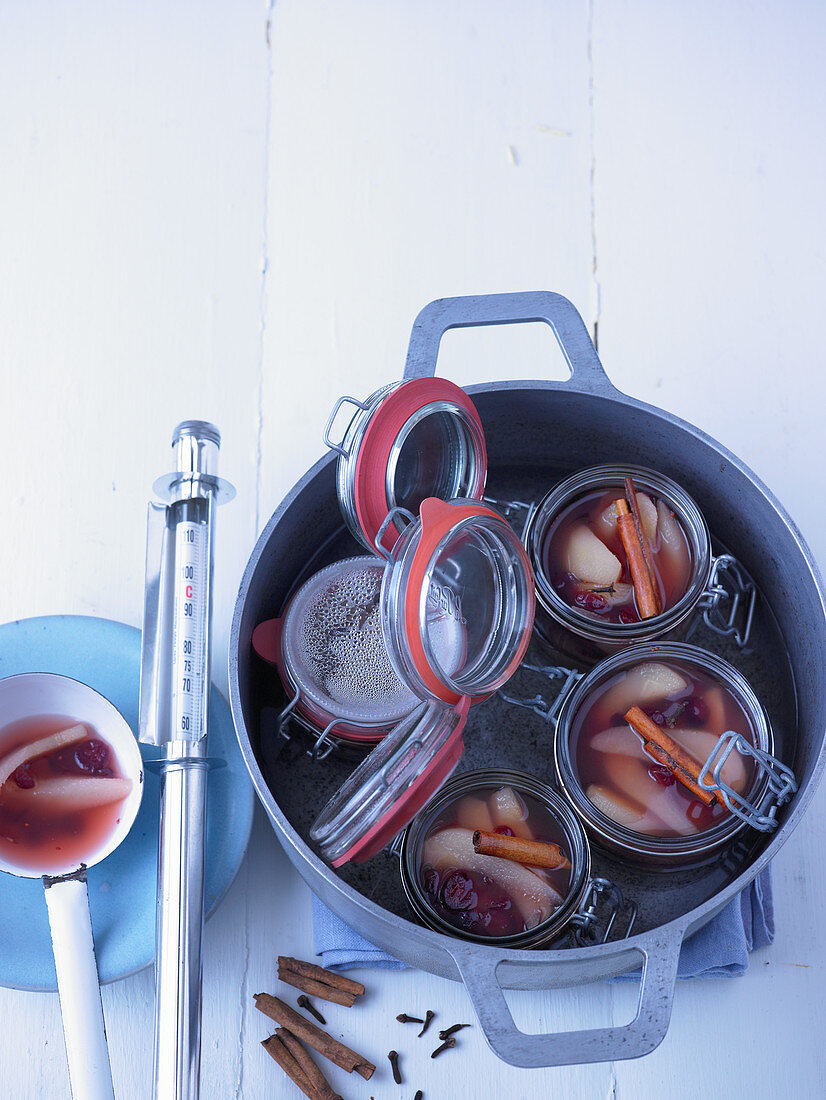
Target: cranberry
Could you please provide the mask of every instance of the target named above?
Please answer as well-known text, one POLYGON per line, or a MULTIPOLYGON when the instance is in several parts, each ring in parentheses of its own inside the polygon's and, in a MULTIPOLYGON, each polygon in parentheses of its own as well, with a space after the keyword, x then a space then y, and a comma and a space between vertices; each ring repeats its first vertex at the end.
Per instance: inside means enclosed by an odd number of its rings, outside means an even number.
POLYGON ((639 617, 633 607, 629 606, 622 606, 618 612, 618 621, 623 624, 627 624, 639 622, 639 617))
POLYGON ((446 908, 452 910, 470 910, 475 908, 478 899, 473 882, 469 875, 460 870, 455 870, 444 881, 441 892, 441 900, 446 908))
POLYGON ((32 789, 35 785, 35 779, 28 764, 22 764, 13 772, 12 777, 17 786, 22 789, 32 789))
POLYGON ((676 782, 676 778, 670 770, 664 766, 660 765, 652 765, 648 770, 649 776, 658 783, 666 787, 670 787, 676 782))
POLYGON ((687 720, 694 724, 702 725, 706 725, 709 719, 709 710, 704 700, 698 696, 692 696, 687 702, 684 713, 687 720))
POLYGON ((435 868, 428 866, 423 869, 422 876, 422 880, 425 890, 432 895, 436 895, 438 890, 439 882, 439 876, 438 872, 435 868))
POLYGON ((110 754, 109 746, 103 741, 92 739, 78 745, 74 753, 74 762, 80 770, 95 775, 100 775, 106 767, 110 754))
POLYGON ((505 825, 495 826, 494 832, 500 835, 512 837, 515 835, 513 829, 505 825))
POLYGON ((608 609, 608 602, 603 594, 598 593, 585 591, 587 592, 577 592, 574 597, 573 604, 593 613, 601 613, 608 609))

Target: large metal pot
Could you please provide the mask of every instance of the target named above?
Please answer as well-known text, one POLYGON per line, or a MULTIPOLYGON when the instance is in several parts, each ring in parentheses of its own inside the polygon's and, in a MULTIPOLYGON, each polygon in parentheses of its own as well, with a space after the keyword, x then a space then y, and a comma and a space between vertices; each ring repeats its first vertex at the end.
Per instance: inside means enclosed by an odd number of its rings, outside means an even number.
MULTIPOLYGON (((763 869, 801 820, 826 762, 826 679, 821 672, 826 643, 826 601, 815 563, 794 524, 763 484, 731 453, 688 423, 619 393, 607 378, 577 311, 564 297, 548 292, 443 299, 429 304, 415 320, 404 378, 433 374, 442 335, 450 328, 537 321, 551 325, 571 368, 568 382, 495 382, 469 389, 484 426, 489 456, 488 493, 495 497, 540 498, 556 479, 581 467, 607 462, 635 463, 657 469, 682 484, 698 503, 712 531, 755 578, 763 597, 748 651, 737 651, 711 635, 691 639, 720 651, 744 672, 769 712, 775 730, 777 755, 794 769, 800 785, 774 836, 754 838, 724 860, 666 874, 605 865, 640 906, 639 933, 618 942, 550 950, 508 950, 454 939, 412 923, 407 917, 394 855, 384 853, 364 865, 332 871, 306 841, 314 817, 353 765, 344 761, 312 762, 300 744, 279 739, 272 718, 282 697, 272 674, 251 651, 251 634, 257 623, 280 613, 292 589, 313 570, 359 549, 344 527, 336 495, 335 455, 319 461, 285 498, 259 538, 241 582, 230 638, 229 671, 232 710, 241 748, 256 790, 291 861, 321 900, 374 943, 417 968, 464 981, 489 1044, 508 1063, 527 1067, 569 1064, 639 1056, 653 1050, 668 1030, 680 944, 708 921, 763 869), (500 988, 550 988, 594 981, 634 969, 643 964, 638 1014, 628 1026, 556 1034, 526 1035, 516 1028, 500 988)), ((495 698, 481 706, 465 732, 465 767, 510 766, 550 776, 553 768, 542 737, 542 721, 495 698)))

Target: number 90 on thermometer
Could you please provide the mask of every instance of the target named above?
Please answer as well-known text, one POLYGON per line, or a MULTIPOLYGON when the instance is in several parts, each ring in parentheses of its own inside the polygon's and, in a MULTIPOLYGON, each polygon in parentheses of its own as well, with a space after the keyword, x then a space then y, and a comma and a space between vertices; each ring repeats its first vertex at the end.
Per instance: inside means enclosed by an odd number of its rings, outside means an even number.
POLYGON ((206 672, 208 667, 207 628, 209 609, 209 524, 180 519, 174 527, 173 639, 172 652, 172 680, 171 737, 197 742, 205 734, 206 672))

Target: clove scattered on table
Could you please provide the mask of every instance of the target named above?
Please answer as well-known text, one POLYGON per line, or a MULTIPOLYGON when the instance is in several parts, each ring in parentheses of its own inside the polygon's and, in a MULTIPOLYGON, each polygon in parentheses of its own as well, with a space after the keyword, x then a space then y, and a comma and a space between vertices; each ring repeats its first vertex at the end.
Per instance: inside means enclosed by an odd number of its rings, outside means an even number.
POLYGON ((403 1013, 396 1016, 397 1021, 404 1024, 409 1023, 414 1023, 423 1024, 425 1020, 403 1013))
POLYGON ((326 1026, 326 1020, 305 994, 301 994, 297 999, 297 1005, 301 1008, 308 1012, 318 1020, 322 1025, 326 1026))
POLYGON ((472 1025, 464 1023, 457 1023, 446 1029, 439 1031, 439 1037, 442 1041, 450 1037, 455 1033, 464 1028, 472 1026, 472 1025))
POLYGON ((397 1051, 391 1050, 388 1054, 388 1059, 391 1065, 394 1080, 396 1084, 402 1084, 402 1079, 399 1064, 399 1055, 397 1051))
POLYGON ((436 1013, 430 1010, 427 1010, 426 1017, 421 1030, 418 1034, 418 1037, 422 1037, 428 1029, 436 1013))
POLYGON ((431 1059, 434 1059, 444 1051, 453 1048, 456 1044, 456 1039, 451 1036, 444 1040, 444 1042, 431 1053, 431 1059))

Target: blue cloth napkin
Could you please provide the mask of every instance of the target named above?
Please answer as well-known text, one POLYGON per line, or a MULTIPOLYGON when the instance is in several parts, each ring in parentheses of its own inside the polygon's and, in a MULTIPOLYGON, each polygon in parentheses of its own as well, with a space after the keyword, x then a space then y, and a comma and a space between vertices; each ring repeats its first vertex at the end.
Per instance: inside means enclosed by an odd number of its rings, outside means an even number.
MULTIPOLYGON (((678 978, 722 978, 742 975, 748 967, 748 952, 771 944, 775 938, 770 867, 766 867, 755 879, 749 887, 736 897, 715 917, 683 945, 678 966, 678 978)), ((338 971, 362 966, 399 970, 407 965, 368 942, 313 896, 313 917, 315 950, 325 968, 338 971)), ((619 976, 621 980, 634 980, 639 976, 638 972, 619 976)))

